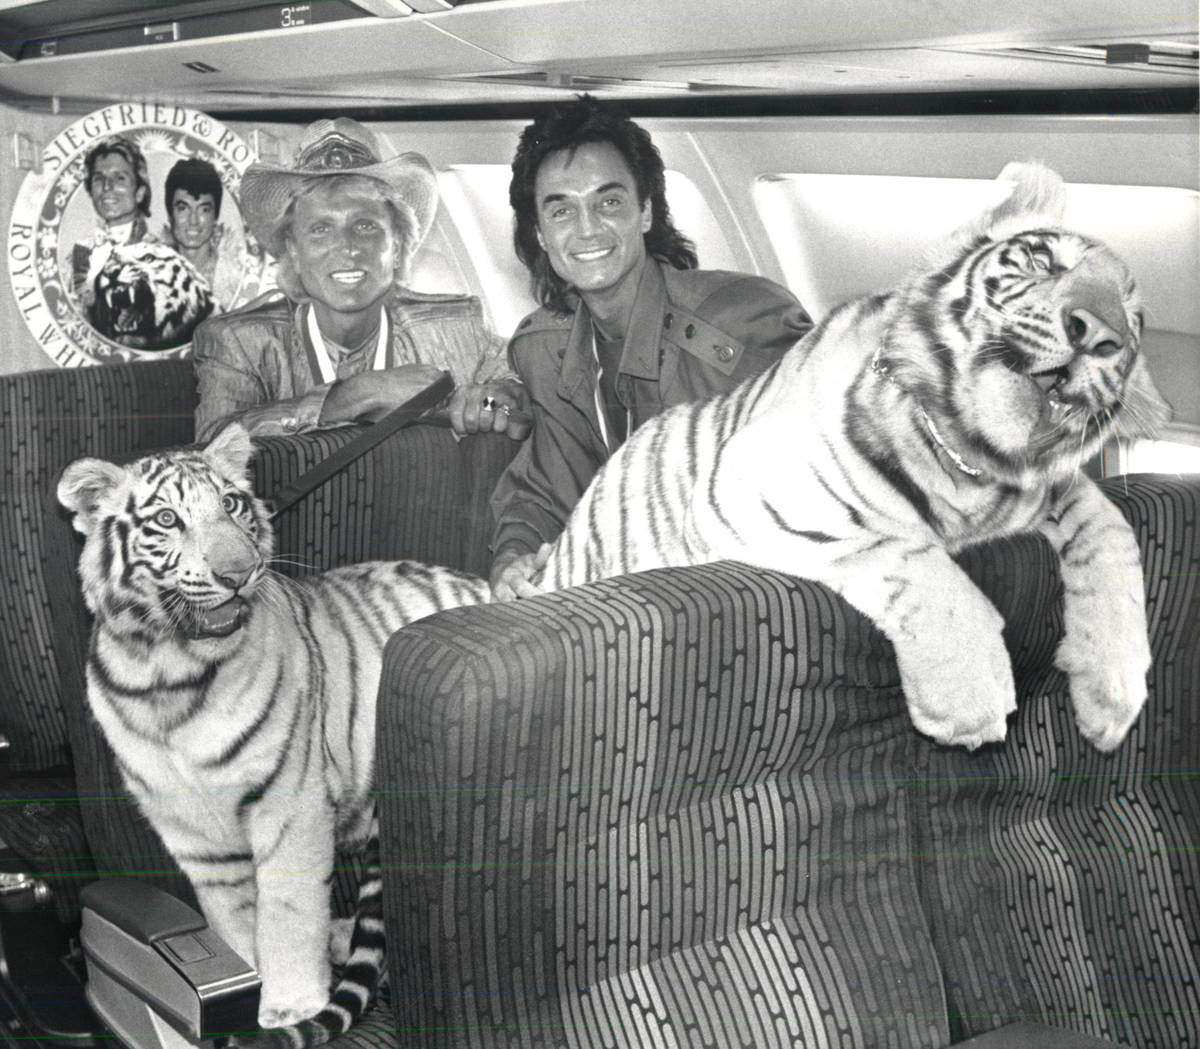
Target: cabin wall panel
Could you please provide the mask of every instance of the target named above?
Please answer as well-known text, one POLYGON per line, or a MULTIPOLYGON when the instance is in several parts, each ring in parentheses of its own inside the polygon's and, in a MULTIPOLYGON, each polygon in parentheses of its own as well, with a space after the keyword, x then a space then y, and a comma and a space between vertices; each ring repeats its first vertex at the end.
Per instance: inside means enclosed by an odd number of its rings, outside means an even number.
MULTIPOLYGON (((775 173, 867 174, 991 178, 1011 159, 1040 159, 1055 168, 1070 182, 1168 186, 1200 190, 1200 139, 1194 115, 1139 117, 968 116, 928 117, 647 118, 641 121, 652 133, 668 168, 685 175, 701 193, 723 238, 716 252, 698 237, 702 265, 732 265, 782 281, 786 279, 752 195, 756 179, 775 173)), ((460 121, 383 121, 373 125, 395 151, 419 150, 442 172, 456 165, 509 165, 524 120, 460 121)), ((421 273, 427 281, 448 281, 482 295, 501 329, 530 305, 527 295, 518 304, 499 297, 471 261, 463 232, 443 203, 438 229, 421 273)), ((21 130, 43 146, 78 117, 0 109, 4 138, 0 143, 0 212, 9 217, 25 173, 13 167, 11 134, 21 130)), ((0 308, 0 374, 46 367, 52 364, 25 327, 10 289, 0 308)), ((482 246, 495 268, 520 275, 512 255, 508 200, 500 193, 482 246)), ((224 122, 246 140, 258 128, 271 134, 280 158, 290 158, 301 132, 299 125, 224 122)), ((1196 332, 1184 331, 1182 345, 1171 349, 1170 376, 1184 380, 1195 371, 1189 363, 1200 346, 1196 332)), ((1187 383, 1174 399, 1185 403, 1184 419, 1200 418, 1200 391, 1187 383)), ((1200 300, 1200 273, 1172 279, 1195 288, 1200 300)), ((867 258, 878 246, 864 242, 862 250, 867 258)), ((1140 273, 1142 284, 1153 283, 1154 274, 1140 273)))

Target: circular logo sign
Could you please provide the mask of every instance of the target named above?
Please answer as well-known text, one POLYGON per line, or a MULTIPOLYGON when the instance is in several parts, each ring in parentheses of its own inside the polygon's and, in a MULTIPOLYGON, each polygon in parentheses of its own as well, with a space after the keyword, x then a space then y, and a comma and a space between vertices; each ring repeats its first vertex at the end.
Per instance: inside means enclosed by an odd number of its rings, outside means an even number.
MULTIPOLYGON (((237 205, 241 174, 254 158, 251 148, 234 132, 203 112, 161 103, 120 103, 92 112, 61 132, 41 152, 41 170, 25 176, 13 209, 8 240, 9 274, 18 310, 43 351, 62 367, 183 356, 190 344, 166 345, 123 335, 121 330, 98 331, 93 289, 94 259, 109 259, 114 235, 101 216, 115 209, 94 178, 95 202, 85 186, 85 158, 105 140, 118 136, 133 144, 144 156, 147 186, 138 185, 137 198, 149 200, 149 215, 138 211, 134 229, 155 246, 141 252, 148 266, 165 257, 176 262, 172 267, 160 262, 151 275, 166 291, 147 308, 162 320, 163 301, 172 291, 167 279, 188 268, 178 262, 165 192, 165 177, 179 159, 204 161, 215 171, 222 188, 219 217, 206 246, 218 271, 212 298, 219 311, 232 308, 257 294, 266 279, 267 268, 263 253, 244 228, 237 205)), ((126 288, 121 308, 132 308, 133 294, 126 288)))

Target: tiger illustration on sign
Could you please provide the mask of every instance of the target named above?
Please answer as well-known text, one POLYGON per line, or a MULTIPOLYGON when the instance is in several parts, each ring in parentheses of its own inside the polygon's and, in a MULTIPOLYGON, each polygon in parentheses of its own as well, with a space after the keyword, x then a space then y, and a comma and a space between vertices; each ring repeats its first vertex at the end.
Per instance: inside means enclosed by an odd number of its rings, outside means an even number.
POLYGON ((252 446, 245 429, 234 423, 204 448, 158 452, 125 466, 94 459, 77 460, 62 473, 57 496, 86 538, 79 565, 83 593, 94 620, 87 670, 89 704, 110 745, 129 790, 193 885, 207 921, 262 977, 259 1023, 265 1029, 299 1024, 300 1044, 316 1044, 348 1028, 369 1004, 383 962, 378 869, 367 867, 350 957, 331 996, 329 883, 337 849, 356 850, 371 840, 374 825, 373 772, 376 697, 384 645, 395 629, 443 608, 485 601, 490 593, 484 581, 452 570, 403 561, 362 563, 293 582, 269 570, 274 537, 265 511, 246 481, 252 446))
POLYGON ((172 248, 152 241, 95 250, 93 264, 98 265, 92 283, 95 298, 90 310, 90 321, 99 334, 129 347, 152 351, 176 348, 189 342, 196 327, 214 311, 214 302, 208 282, 189 261, 172 248))
POLYGON ((733 559, 825 583, 873 621, 893 643, 910 714, 916 727, 939 742, 973 747, 1003 738, 1016 695, 999 613, 951 559, 953 553, 992 538, 1037 529, 1059 553, 1065 593, 1065 631, 1055 662, 1067 674, 1079 729, 1100 750, 1112 750, 1122 741, 1145 701, 1150 658, 1141 567, 1134 538, 1123 517, 1079 468, 1109 437, 1152 433, 1169 415, 1138 352, 1143 321, 1132 277, 1109 248, 1061 228, 1066 189, 1057 174, 1039 165, 1009 165, 1000 176, 1014 185, 1008 198, 953 235, 940 257, 887 294, 865 297, 836 308, 774 367, 728 394, 671 409, 639 428, 597 475, 545 558, 538 584, 545 591, 649 568, 733 559))

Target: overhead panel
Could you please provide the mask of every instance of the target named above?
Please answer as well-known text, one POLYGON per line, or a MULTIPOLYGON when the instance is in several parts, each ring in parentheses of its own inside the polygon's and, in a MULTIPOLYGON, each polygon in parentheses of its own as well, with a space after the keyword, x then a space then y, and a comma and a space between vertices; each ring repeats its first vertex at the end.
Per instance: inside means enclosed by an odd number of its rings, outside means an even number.
MULTIPOLYGON (((90 0, 29 4, 0 1, 0 46, 8 48, 8 64, 0 64, 0 93, 14 104, 51 102, 70 110, 84 110, 100 102, 146 99, 181 102, 216 111, 237 106, 270 106, 276 92, 288 98, 298 83, 314 83, 317 97, 326 92, 362 105, 388 101, 406 80, 472 70, 508 69, 512 65, 440 29, 432 21, 450 14, 448 0, 306 0, 302 3, 266 4, 252 0, 190 0, 166 4, 151 0, 90 0), (373 99, 359 85, 390 82, 392 89, 373 99)), ((461 0, 481 7, 496 0, 461 0)))

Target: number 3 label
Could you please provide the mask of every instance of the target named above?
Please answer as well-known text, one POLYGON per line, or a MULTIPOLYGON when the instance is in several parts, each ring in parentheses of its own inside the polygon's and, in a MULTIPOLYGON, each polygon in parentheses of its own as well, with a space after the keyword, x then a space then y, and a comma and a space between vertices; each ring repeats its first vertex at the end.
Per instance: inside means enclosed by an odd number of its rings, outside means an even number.
POLYGON ((280 7, 280 28, 288 28, 302 26, 307 24, 311 10, 311 4, 299 4, 280 7))

